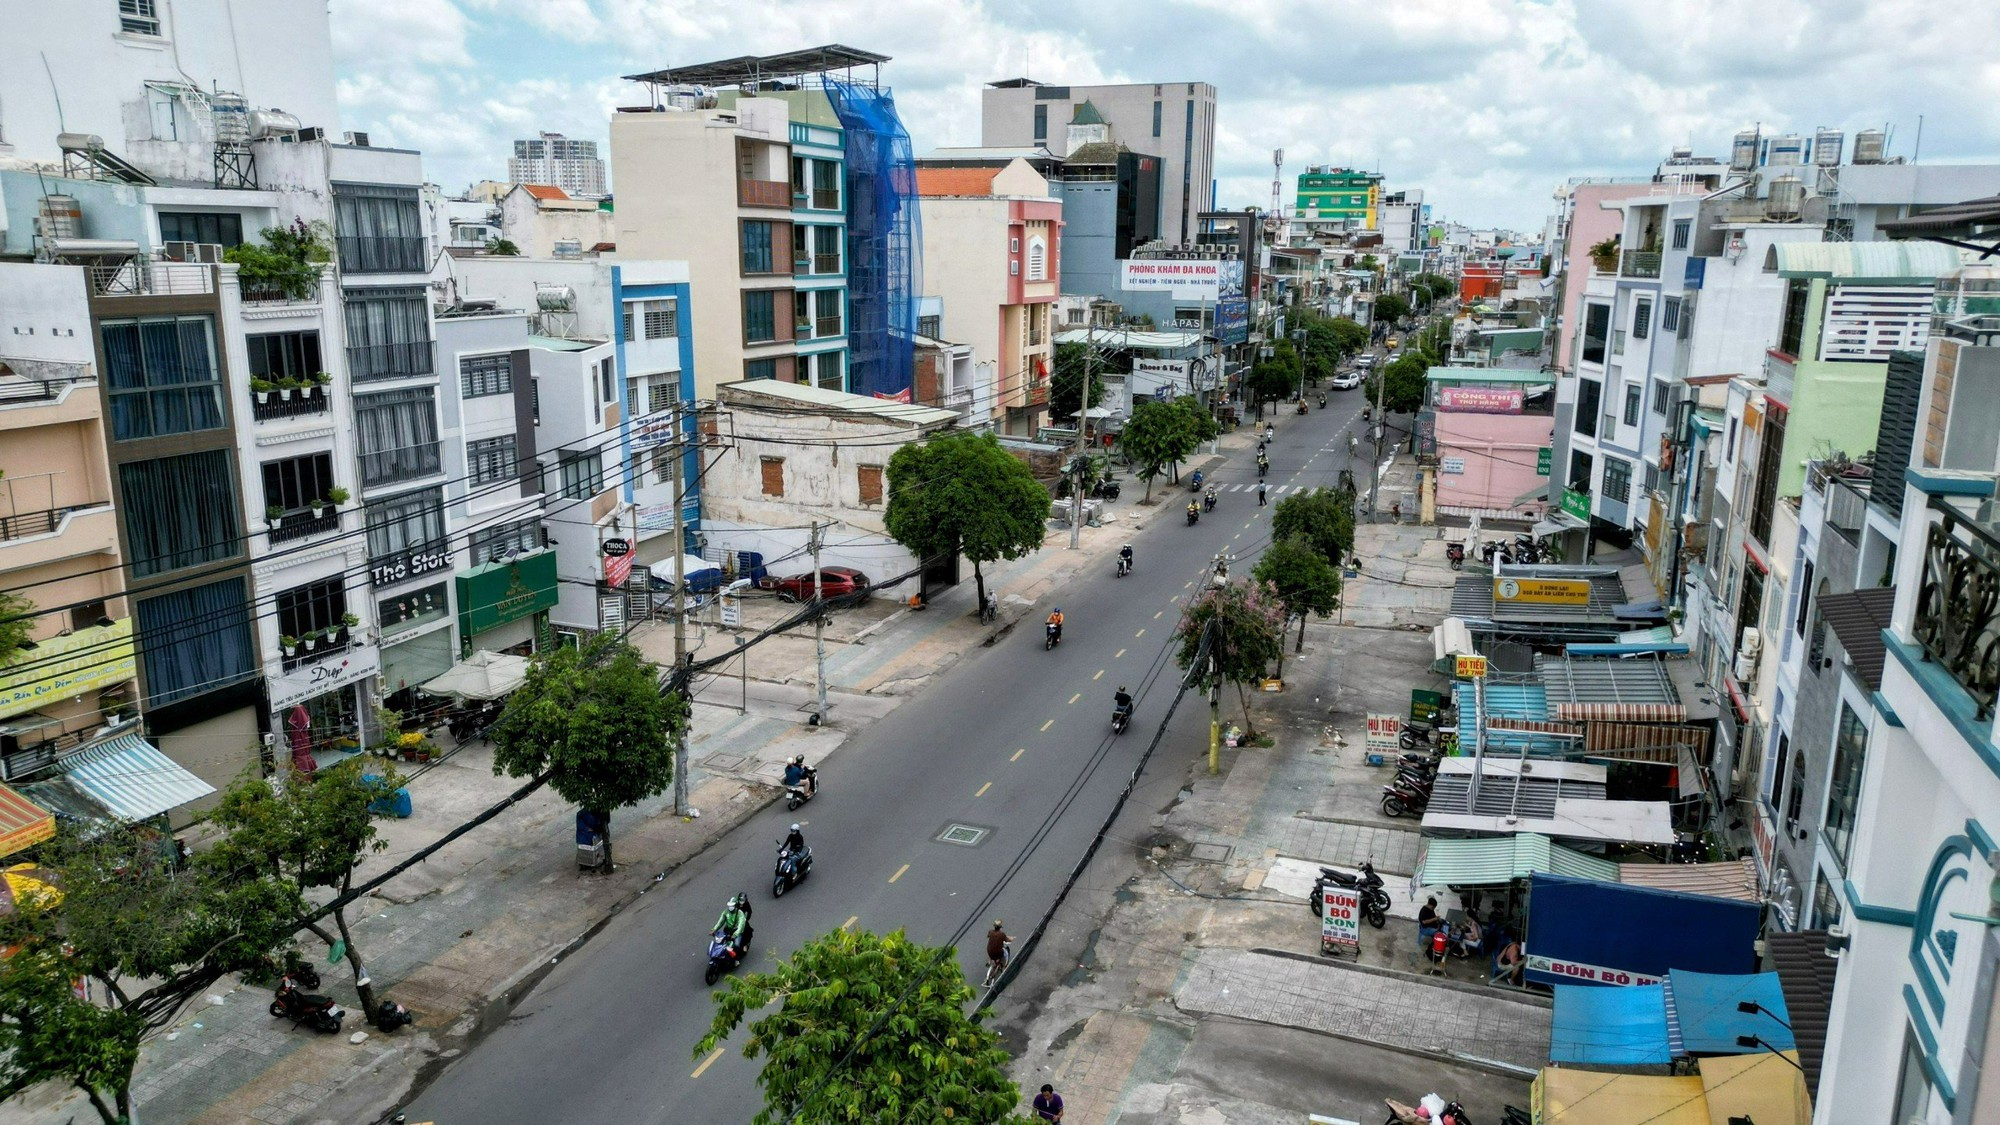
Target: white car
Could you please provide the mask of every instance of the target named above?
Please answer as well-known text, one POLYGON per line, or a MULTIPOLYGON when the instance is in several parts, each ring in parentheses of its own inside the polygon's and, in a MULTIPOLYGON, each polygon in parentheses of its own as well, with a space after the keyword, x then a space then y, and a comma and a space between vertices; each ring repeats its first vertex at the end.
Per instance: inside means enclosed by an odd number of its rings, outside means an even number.
POLYGON ((1360 387, 1364 380, 1363 372, 1358 369, 1349 369, 1335 374, 1330 381, 1331 388, 1335 390, 1348 390, 1360 387))

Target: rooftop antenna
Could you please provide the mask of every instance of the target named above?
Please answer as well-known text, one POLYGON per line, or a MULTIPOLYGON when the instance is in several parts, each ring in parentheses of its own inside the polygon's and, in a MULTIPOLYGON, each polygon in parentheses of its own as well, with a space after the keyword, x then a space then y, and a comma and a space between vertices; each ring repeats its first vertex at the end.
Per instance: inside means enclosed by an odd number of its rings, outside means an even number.
POLYGON ((1910 162, 1913 164, 1918 162, 1920 158, 1924 119, 1924 115, 1919 113, 1917 130, 1910 162))

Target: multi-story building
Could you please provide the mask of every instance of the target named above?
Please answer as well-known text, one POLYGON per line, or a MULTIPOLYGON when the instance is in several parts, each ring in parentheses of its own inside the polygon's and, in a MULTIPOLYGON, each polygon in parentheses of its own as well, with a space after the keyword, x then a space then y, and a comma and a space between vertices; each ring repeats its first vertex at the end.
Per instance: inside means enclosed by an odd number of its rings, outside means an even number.
POLYGON ((1203 82, 1143 83, 1085 86, 1050 85, 1024 77, 991 83, 982 93, 981 116, 982 146, 1065 145, 1068 125, 1085 102, 1122 142, 1137 152, 1159 158, 1159 236, 1175 244, 1194 242, 1200 228, 1198 215, 1213 206, 1216 87, 1203 82))
POLYGON ((1358 230, 1373 231, 1379 230, 1382 173, 1340 167, 1314 166, 1298 174, 1293 216, 1293 225, 1305 232, 1358 230))
POLYGON ((560 133, 541 132, 537 138, 513 141, 513 154, 508 163, 508 179, 515 184, 545 184, 560 188, 570 196, 595 198, 606 195, 605 163, 598 155, 598 142, 572 139, 560 133))
POLYGON ((499 208, 500 236, 511 241, 522 255, 535 258, 583 256, 614 248, 615 228, 609 200, 574 197, 561 188, 549 184, 520 183, 503 198, 499 208))
POLYGON ((993 423, 1007 434, 1032 435, 1044 424, 1070 424, 1046 417, 1047 383, 1053 356, 1054 303, 1060 291, 1063 227, 1061 202, 1048 196, 1048 182, 1021 160, 1001 170, 919 168, 917 175, 924 230, 924 281, 929 292, 940 299, 942 333, 997 363, 993 423))

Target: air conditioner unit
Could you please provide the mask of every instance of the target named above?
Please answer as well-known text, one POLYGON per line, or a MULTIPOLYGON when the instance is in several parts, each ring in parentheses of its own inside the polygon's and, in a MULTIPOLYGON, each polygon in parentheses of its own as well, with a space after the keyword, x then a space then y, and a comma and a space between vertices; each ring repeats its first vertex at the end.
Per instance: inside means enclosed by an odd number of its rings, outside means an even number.
POLYGON ((349 131, 344 134, 346 144, 357 147, 370 147, 369 134, 365 132, 349 131))
POLYGON ((1757 666, 1757 656, 1755 652, 1745 650, 1739 653, 1732 668, 1732 674, 1739 684, 1747 685, 1753 682, 1757 666))
POLYGON ((1754 656, 1761 651, 1761 637, 1760 630, 1755 627, 1745 627, 1742 632, 1739 648, 1740 652, 1749 655, 1754 656))
POLYGON ((299 129, 295 135, 295 139, 300 142, 314 142, 324 140, 326 135, 322 127, 312 126, 299 129))

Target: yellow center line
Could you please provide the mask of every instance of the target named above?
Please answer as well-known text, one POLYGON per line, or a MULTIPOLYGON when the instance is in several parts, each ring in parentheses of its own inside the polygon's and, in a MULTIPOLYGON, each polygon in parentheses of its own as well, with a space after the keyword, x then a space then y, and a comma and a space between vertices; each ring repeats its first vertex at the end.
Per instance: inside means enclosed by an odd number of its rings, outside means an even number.
POLYGON ((1141 628, 1135 635, 1135 639, 1143 636, 1147 629, 1141 628))
POLYGON ((1184 589, 1191 588, 1192 584, 1193 584, 1191 579, 1190 581, 1184 584, 1184 589))
POLYGON ((1046 732, 1053 724, 1053 720, 1052 718, 1044 723, 1040 729, 1041 732, 1046 732))
POLYGON ((1232 539, 1240 539, 1242 532, 1238 532, 1232 539))
POLYGON ((887 881, 892 884, 899 880, 901 876, 909 870, 909 864, 905 864, 897 870, 887 881))
POLYGON ((1121 658, 1127 650, 1122 648, 1114 654, 1114 659, 1121 658))
POLYGON ((982 797, 990 788, 992 783, 989 781, 981 786, 979 790, 975 793, 975 797, 982 797))
POLYGON ((1093 681, 1101 679, 1104 673, 1104 669, 1100 669, 1092 677, 1093 681))
POLYGON ((699 1078, 723 1053, 723 1048, 718 1047, 701 1062, 691 1074, 691 1078, 699 1078))
POLYGON ((851 929, 858 920, 858 916, 852 916, 841 925, 840 929, 844 931, 851 929))
POLYGON ((1025 752, 1025 748, 1019 748, 1010 758, 1010 762, 1017 761, 1025 752))

